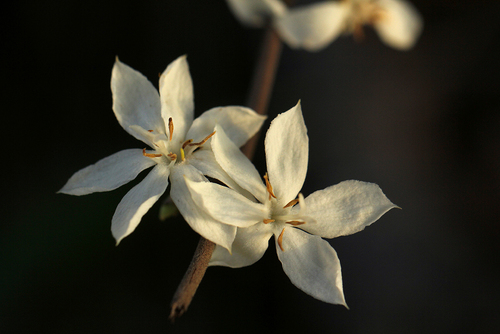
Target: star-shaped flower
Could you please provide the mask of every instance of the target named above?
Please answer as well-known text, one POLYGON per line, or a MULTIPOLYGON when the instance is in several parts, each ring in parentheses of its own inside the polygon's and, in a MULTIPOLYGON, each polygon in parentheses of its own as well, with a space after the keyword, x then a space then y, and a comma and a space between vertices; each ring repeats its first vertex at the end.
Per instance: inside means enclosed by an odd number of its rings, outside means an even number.
POLYGON ((193 121, 194 116, 193 87, 186 57, 182 56, 170 64, 160 77, 159 93, 149 81, 140 73, 122 63, 117 58, 112 73, 111 86, 113 97, 113 110, 120 125, 131 135, 147 144, 152 149, 129 149, 121 151, 99 161, 75 173, 59 192, 74 195, 80 195, 113 190, 132 180, 144 169, 153 167, 149 174, 126 194, 119 204, 112 219, 112 233, 118 243, 125 237, 134 231, 143 216, 166 190, 170 179, 171 187, 170 196, 185 219, 196 232, 215 243, 230 250, 237 228, 216 221, 199 208, 193 201, 185 183, 184 176, 197 181, 207 180, 204 175, 218 179, 227 184, 234 183, 216 162, 210 147, 210 139, 214 134, 213 129, 216 124, 227 132, 235 146, 241 146, 259 130, 265 118, 248 108, 231 106, 210 109, 193 121))
POLYGON ((342 0, 340 1, 327 1, 290 9, 275 20, 275 26, 283 40, 290 46, 294 48, 303 48, 310 51, 316 51, 325 47, 333 41, 342 33, 351 34, 358 40, 364 38, 363 25, 372 25, 384 43, 396 49, 407 50, 413 47, 422 31, 423 21, 418 12, 411 3, 405 0, 342 0))
POLYGON ((305 179, 308 161, 308 135, 299 104, 288 111, 277 116, 271 124, 265 139, 265 148, 268 173, 264 176, 265 186, 253 165, 228 138, 223 129, 216 126, 216 133, 212 140, 213 151, 218 162, 231 178, 245 190, 242 194, 229 188, 213 183, 187 180, 188 187, 194 199, 213 218, 223 223, 238 226, 238 231, 230 253, 217 245, 210 264, 236 268, 251 265, 261 258, 268 246, 268 239, 274 235, 278 256, 285 272, 293 283, 305 292, 316 298, 329 303, 346 305, 343 293, 340 263, 335 251, 323 238, 333 238, 358 232, 374 222, 395 205, 389 201, 376 184, 357 181, 345 181, 314 193, 305 198, 299 193, 305 179))

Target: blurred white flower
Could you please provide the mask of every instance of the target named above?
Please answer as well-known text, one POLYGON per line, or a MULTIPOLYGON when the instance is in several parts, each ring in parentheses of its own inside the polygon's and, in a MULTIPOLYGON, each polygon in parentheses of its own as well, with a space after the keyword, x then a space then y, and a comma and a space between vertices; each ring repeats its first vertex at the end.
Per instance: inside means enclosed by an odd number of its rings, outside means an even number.
POLYGON ((195 181, 204 181, 206 175, 230 184, 232 181, 216 162, 210 147, 210 139, 213 135, 213 129, 216 123, 226 131, 235 145, 241 146, 259 130, 265 118, 245 107, 221 107, 210 109, 193 121, 194 116, 193 87, 186 57, 182 56, 171 63, 161 75, 159 85, 159 93, 149 81, 142 74, 117 60, 113 67, 111 85, 113 96, 113 110, 120 125, 131 135, 147 144, 152 149, 129 149, 121 151, 99 161, 75 173, 59 192, 74 195, 82 195, 116 189, 132 180, 144 169, 153 167, 149 174, 126 194, 119 204, 112 219, 112 233, 118 243, 125 237, 134 231, 142 217, 166 190, 170 180, 171 185, 170 196, 185 219, 196 232, 215 243, 230 250, 237 228, 217 222, 195 205, 184 181, 184 174, 195 181))
POLYGON ((346 305, 343 293, 340 263, 335 251, 322 237, 333 238, 358 232, 374 222, 395 205, 389 201, 376 184, 357 181, 346 181, 316 192, 305 198, 299 193, 306 176, 308 160, 308 135, 299 104, 288 111, 277 116, 271 124, 265 139, 265 148, 268 174, 264 175, 265 186, 253 165, 230 140, 222 128, 216 126, 216 133, 212 139, 212 148, 217 161, 232 179, 246 191, 241 193, 214 183, 186 179, 188 187, 195 201, 213 218, 223 223, 238 226, 238 231, 232 247, 232 254, 218 245, 213 254, 210 265, 221 265, 235 268, 251 265, 262 257, 268 246, 268 241, 274 234, 277 253, 286 274, 296 286, 315 298, 329 303, 346 305))
POLYGON ((396 49, 407 50, 413 47, 421 33, 423 26, 423 21, 419 13, 411 3, 405 0, 352 0, 326 1, 288 9, 281 0, 227 0, 232 11, 243 24, 253 27, 262 27, 267 19, 271 22, 283 41, 293 48, 301 48, 311 51, 317 51, 323 49, 337 38, 342 33, 354 35, 355 39, 361 40, 364 36, 363 25, 371 25, 377 32, 383 42, 396 49))

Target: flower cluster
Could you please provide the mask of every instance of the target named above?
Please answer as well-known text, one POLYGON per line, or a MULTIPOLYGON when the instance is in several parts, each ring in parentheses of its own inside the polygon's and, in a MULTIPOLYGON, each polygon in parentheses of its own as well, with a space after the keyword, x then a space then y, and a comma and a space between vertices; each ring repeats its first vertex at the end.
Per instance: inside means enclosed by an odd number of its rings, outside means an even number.
POLYGON ((340 263, 335 251, 323 238, 332 238, 358 232, 374 222, 395 205, 390 202, 377 185, 358 181, 347 181, 313 193, 305 198, 300 192, 306 176, 308 161, 308 138, 300 104, 277 116, 272 122, 266 135, 265 144, 267 171, 262 180, 258 171, 239 148, 259 130, 265 119, 248 108, 233 106, 212 108, 194 119, 193 88, 186 57, 182 56, 171 63, 160 77, 159 93, 143 75, 117 60, 113 68, 111 83, 114 113, 121 126, 130 134, 148 145, 150 149, 127 149, 114 154, 75 173, 59 192, 80 195, 113 190, 132 180, 143 170, 152 168, 148 175, 127 193, 118 205, 112 220, 112 231, 117 243, 134 231, 143 216, 166 190, 170 183, 170 197, 192 229, 216 245, 210 264, 236 268, 251 265, 262 257, 268 246, 269 239, 274 236, 277 252, 285 272, 296 286, 312 296, 329 303, 346 305, 343 293, 340 263))
POLYGON ((317 51, 323 49, 337 38, 341 33, 352 34, 358 41, 364 37, 363 25, 371 25, 385 44, 399 50, 407 50, 413 47, 422 31, 423 21, 418 12, 411 3, 405 0, 352 0, 324 1, 288 9, 286 5, 280 0, 227 0, 229 7, 237 18, 245 25, 252 27, 262 27, 269 20, 284 42, 293 48, 302 48, 309 51, 317 51))

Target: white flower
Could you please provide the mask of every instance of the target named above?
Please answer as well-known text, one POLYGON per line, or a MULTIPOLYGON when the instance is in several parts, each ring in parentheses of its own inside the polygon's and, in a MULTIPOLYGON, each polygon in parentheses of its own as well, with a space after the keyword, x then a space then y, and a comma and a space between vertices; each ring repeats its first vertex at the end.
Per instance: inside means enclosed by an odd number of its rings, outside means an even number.
POLYGON ((363 25, 372 25, 383 42, 392 47, 401 50, 408 50, 414 46, 423 28, 423 20, 418 12, 411 3, 405 0, 344 0, 340 1, 327 1, 291 9, 284 14, 279 16, 275 21, 275 27, 284 41, 293 48, 303 48, 310 51, 316 51, 325 47, 338 37, 342 33, 352 33, 357 40, 363 38, 363 25))
POLYGON ((184 175, 196 181, 206 181, 205 175, 218 179, 225 183, 232 181, 216 162, 210 147, 210 141, 215 123, 224 129, 235 145, 241 146, 259 130, 265 118, 245 107, 221 107, 210 109, 193 121, 194 115, 193 88, 186 57, 182 56, 170 64, 160 77, 159 86, 159 93, 149 81, 140 73, 122 63, 117 59, 113 67, 111 85, 113 96, 113 110, 120 125, 131 135, 147 144, 153 150, 139 149, 129 149, 121 151, 99 161, 75 173, 59 192, 74 195, 82 195, 115 189, 132 180, 144 169, 154 166, 148 175, 125 195, 119 204, 112 219, 112 233, 118 243, 125 237, 134 231, 143 216, 165 191, 170 181, 171 185, 170 196, 185 219, 196 232, 217 244, 230 250, 237 228, 217 222, 195 205, 185 184, 184 175))
POLYGON ((308 136, 299 104, 274 119, 266 135, 265 148, 268 174, 264 177, 266 185, 263 184, 257 171, 252 164, 229 139, 220 127, 216 127, 216 133, 212 140, 212 147, 216 158, 221 166, 247 193, 242 194, 214 183, 187 180, 188 187, 194 199, 214 218, 224 223, 238 226, 238 231, 230 253, 221 247, 216 247, 210 265, 221 265, 235 268, 251 265, 261 258, 268 246, 268 239, 274 234, 278 257, 282 263, 284 271, 295 285, 312 296, 329 303, 346 305, 343 294, 340 262, 334 249, 320 237, 333 238, 358 232, 374 222, 395 205, 389 201, 377 185, 358 181, 345 181, 314 193, 305 198, 299 193, 305 179, 308 160, 308 136))
POLYGON ((281 0, 227 0, 229 7, 233 13, 244 25, 256 28, 263 27, 268 19, 280 16, 286 11, 287 7, 281 0))

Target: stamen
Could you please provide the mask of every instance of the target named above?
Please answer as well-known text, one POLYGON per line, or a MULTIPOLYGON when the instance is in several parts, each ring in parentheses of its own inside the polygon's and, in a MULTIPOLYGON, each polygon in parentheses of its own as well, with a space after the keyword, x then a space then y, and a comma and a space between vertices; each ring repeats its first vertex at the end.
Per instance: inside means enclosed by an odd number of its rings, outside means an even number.
POLYGON ((279 246, 281 250, 282 251, 284 252, 285 251, 283 247, 283 236, 285 229, 283 229, 280 234, 277 241, 279 246))
POLYGON ((183 148, 180 149, 181 155, 181 160, 184 161, 185 159, 185 153, 183 148))
POLYGON ((209 139, 217 132, 215 131, 213 132, 202 140, 201 142, 195 143, 189 143, 189 146, 200 146, 207 142, 208 140, 209 139))
POLYGON ((264 219, 263 222, 265 224, 267 224, 276 221, 273 219, 264 219))
POLYGON ((282 208, 286 208, 291 207, 293 206, 299 202, 299 200, 297 199, 295 199, 291 201, 282 208))
POLYGON ((182 148, 183 149, 193 141, 193 139, 189 139, 187 140, 183 143, 182 148))
POLYGON ((297 226, 302 225, 307 223, 303 221, 287 221, 286 223, 291 225, 293 226, 297 226))
POLYGON ((177 159, 177 155, 174 153, 169 153, 167 156, 173 161, 177 159))
POLYGON ((169 132, 169 141, 173 140, 172 139, 174 128, 172 117, 170 117, 168 122, 169 132))
POLYGON ((152 130, 146 130, 151 133, 154 131, 152 130))
POLYGON ((269 195, 269 200, 271 200, 271 197, 277 198, 276 197, 273 192, 273 189, 268 179, 268 177, 267 173, 266 173, 263 178, 264 178, 266 183, 266 187, 268 191, 269 195))
POLYGON ((143 151, 143 155, 150 158, 155 158, 160 157, 163 155, 161 154, 154 154, 146 153, 146 148, 144 148, 143 151))

